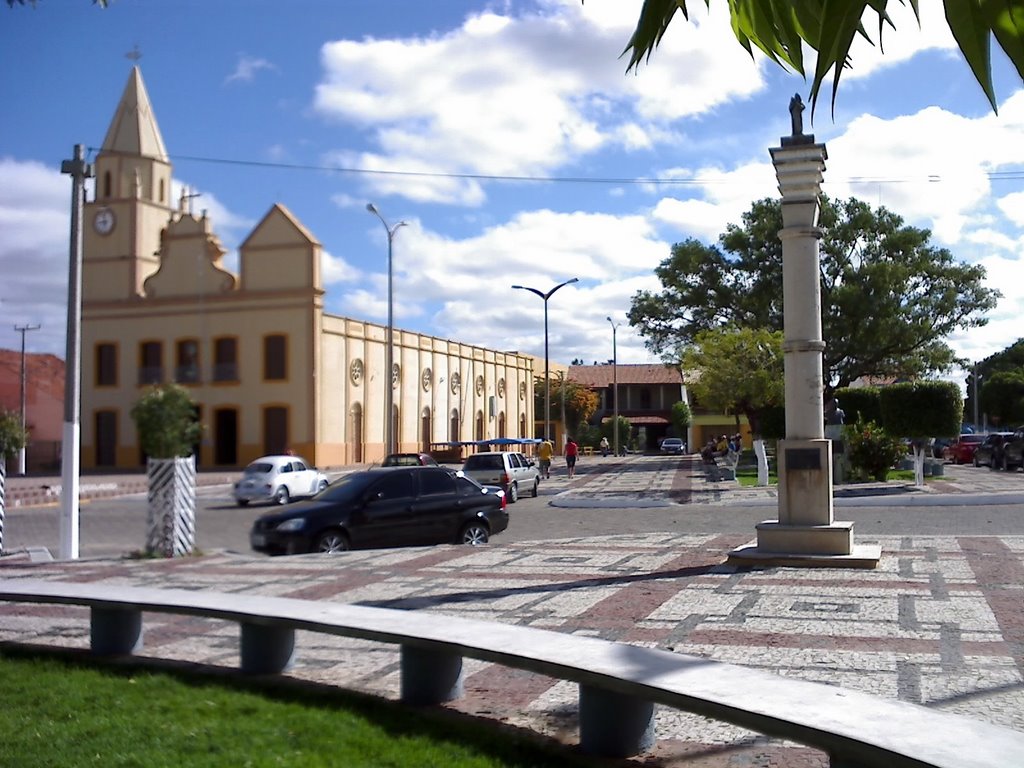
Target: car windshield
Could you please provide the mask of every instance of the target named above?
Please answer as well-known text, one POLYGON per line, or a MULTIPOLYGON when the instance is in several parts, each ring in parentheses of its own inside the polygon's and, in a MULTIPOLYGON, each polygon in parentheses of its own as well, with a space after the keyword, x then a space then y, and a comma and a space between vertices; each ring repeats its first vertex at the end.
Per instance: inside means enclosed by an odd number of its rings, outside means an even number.
POLYGON ((244 471, 244 475, 261 474, 266 474, 272 471, 273 465, 268 462, 253 462, 246 467, 244 471))
POLYGON ((504 469, 504 464, 501 454, 476 454, 468 457, 464 465, 466 470, 495 469, 504 469))

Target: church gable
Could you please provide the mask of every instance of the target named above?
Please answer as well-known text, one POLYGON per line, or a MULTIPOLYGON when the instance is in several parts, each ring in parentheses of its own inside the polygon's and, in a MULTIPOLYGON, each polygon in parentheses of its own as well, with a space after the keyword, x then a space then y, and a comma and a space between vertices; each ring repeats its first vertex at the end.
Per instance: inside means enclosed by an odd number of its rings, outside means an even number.
POLYGON ((221 261, 225 252, 216 235, 212 233, 209 219, 205 217, 197 218, 190 214, 183 214, 168 225, 161 236, 160 265, 156 273, 147 278, 144 284, 145 296, 153 298, 188 297, 226 293, 237 289, 237 279, 235 275, 221 267, 221 261))
POLYGON ((321 245, 287 208, 276 203, 239 248, 242 286, 243 290, 322 289, 320 270, 320 257, 321 245))

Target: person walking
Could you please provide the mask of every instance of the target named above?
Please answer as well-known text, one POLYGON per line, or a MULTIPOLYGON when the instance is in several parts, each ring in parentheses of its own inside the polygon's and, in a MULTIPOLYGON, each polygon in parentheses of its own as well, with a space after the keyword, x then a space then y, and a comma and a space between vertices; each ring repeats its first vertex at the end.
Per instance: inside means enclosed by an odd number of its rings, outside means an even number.
POLYGON ((575 467, 578 455, 578 446, 572 437, 568 437, 565 449, 565 456, 567 468, 567 474, 569 479, 573 479, 575 472, 575 467))
POLYGON ((546 479, 550 479, 550 470, 553 451, 553 445, 550 440, 546 439, 540 444, 538 451, 540 475, 546 479))
POLYGON ((600 443, 600 448, 602 457, 606 457, 608 455, 609 447, 609 442, 607 437, 602 437, 600 443))

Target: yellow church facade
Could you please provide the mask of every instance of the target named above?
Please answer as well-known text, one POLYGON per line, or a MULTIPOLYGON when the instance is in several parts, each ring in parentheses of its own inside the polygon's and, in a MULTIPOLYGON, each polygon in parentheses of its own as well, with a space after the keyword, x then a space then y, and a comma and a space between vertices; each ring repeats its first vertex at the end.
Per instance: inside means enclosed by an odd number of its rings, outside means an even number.
POLYGON ((144 460, 130 415, 131 408, 151 385, 175 381, 190 390, 204 431, 196 452, 199 467, 237 468, 264 454, 292 451, 323 467, 380 461, 385 452, 386 385, 393 387, 393 442, 399 451, 418 451, 443 442, 532 436, 534 421, 534 357, 493 350, 420 333, 394 329, 392 372, 386 376, 386 326, 325 312, 320 243, 285 206, 275 203, 240 246, 238 274, 223 266, 224 250, 205 212, 194 215, 188 195, 171 201, 171 165, 138 68, 133 69, 95 164, 96 193, 85 205, 82 281, 81 458, 83 468, 138 468, 144 460))

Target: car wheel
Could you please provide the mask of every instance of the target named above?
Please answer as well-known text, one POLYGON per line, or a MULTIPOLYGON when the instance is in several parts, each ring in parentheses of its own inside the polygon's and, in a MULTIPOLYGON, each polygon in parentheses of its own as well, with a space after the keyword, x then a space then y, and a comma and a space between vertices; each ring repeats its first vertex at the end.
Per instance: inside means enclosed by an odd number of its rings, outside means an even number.
POLYGON ((489 539, 489 531, 485 523, 475 522, 469 523, 463 528, 459 539, 460 543, 472 546, 482 545, 487 543, 489 539))
POLYGON ((344 532, 336 529, 332 529, 321 534, 316 540, 315 551, 320 553, 333 554, 350 550, 350 543, 348 538, 344 532))
POLYGON ((518 492, 518 488, 517 483, 513 482, 510 486, 509 491, 509 501, 514 504, 519 498, 518 492))
POLYGON ((317 489, 317 493, 321 492, 327 488, 328 486, 328 482, 326 481, 321 481, 318 486, 317 489))
POLYGON ((248 505, 249 504, 249 500, 245 499, 236 499, 236 502, 239 507, 244 507, 248 505))
POLYGON ((538 497, 539 491, 539 478, 536 478, 533 485, 532 492, 532 497, 538 497))
POLYGON ((287 505, 290 501, 290 495, 286 486, 281 486, 276 490, 274 497, 274 502, 279 505, 287 505))

